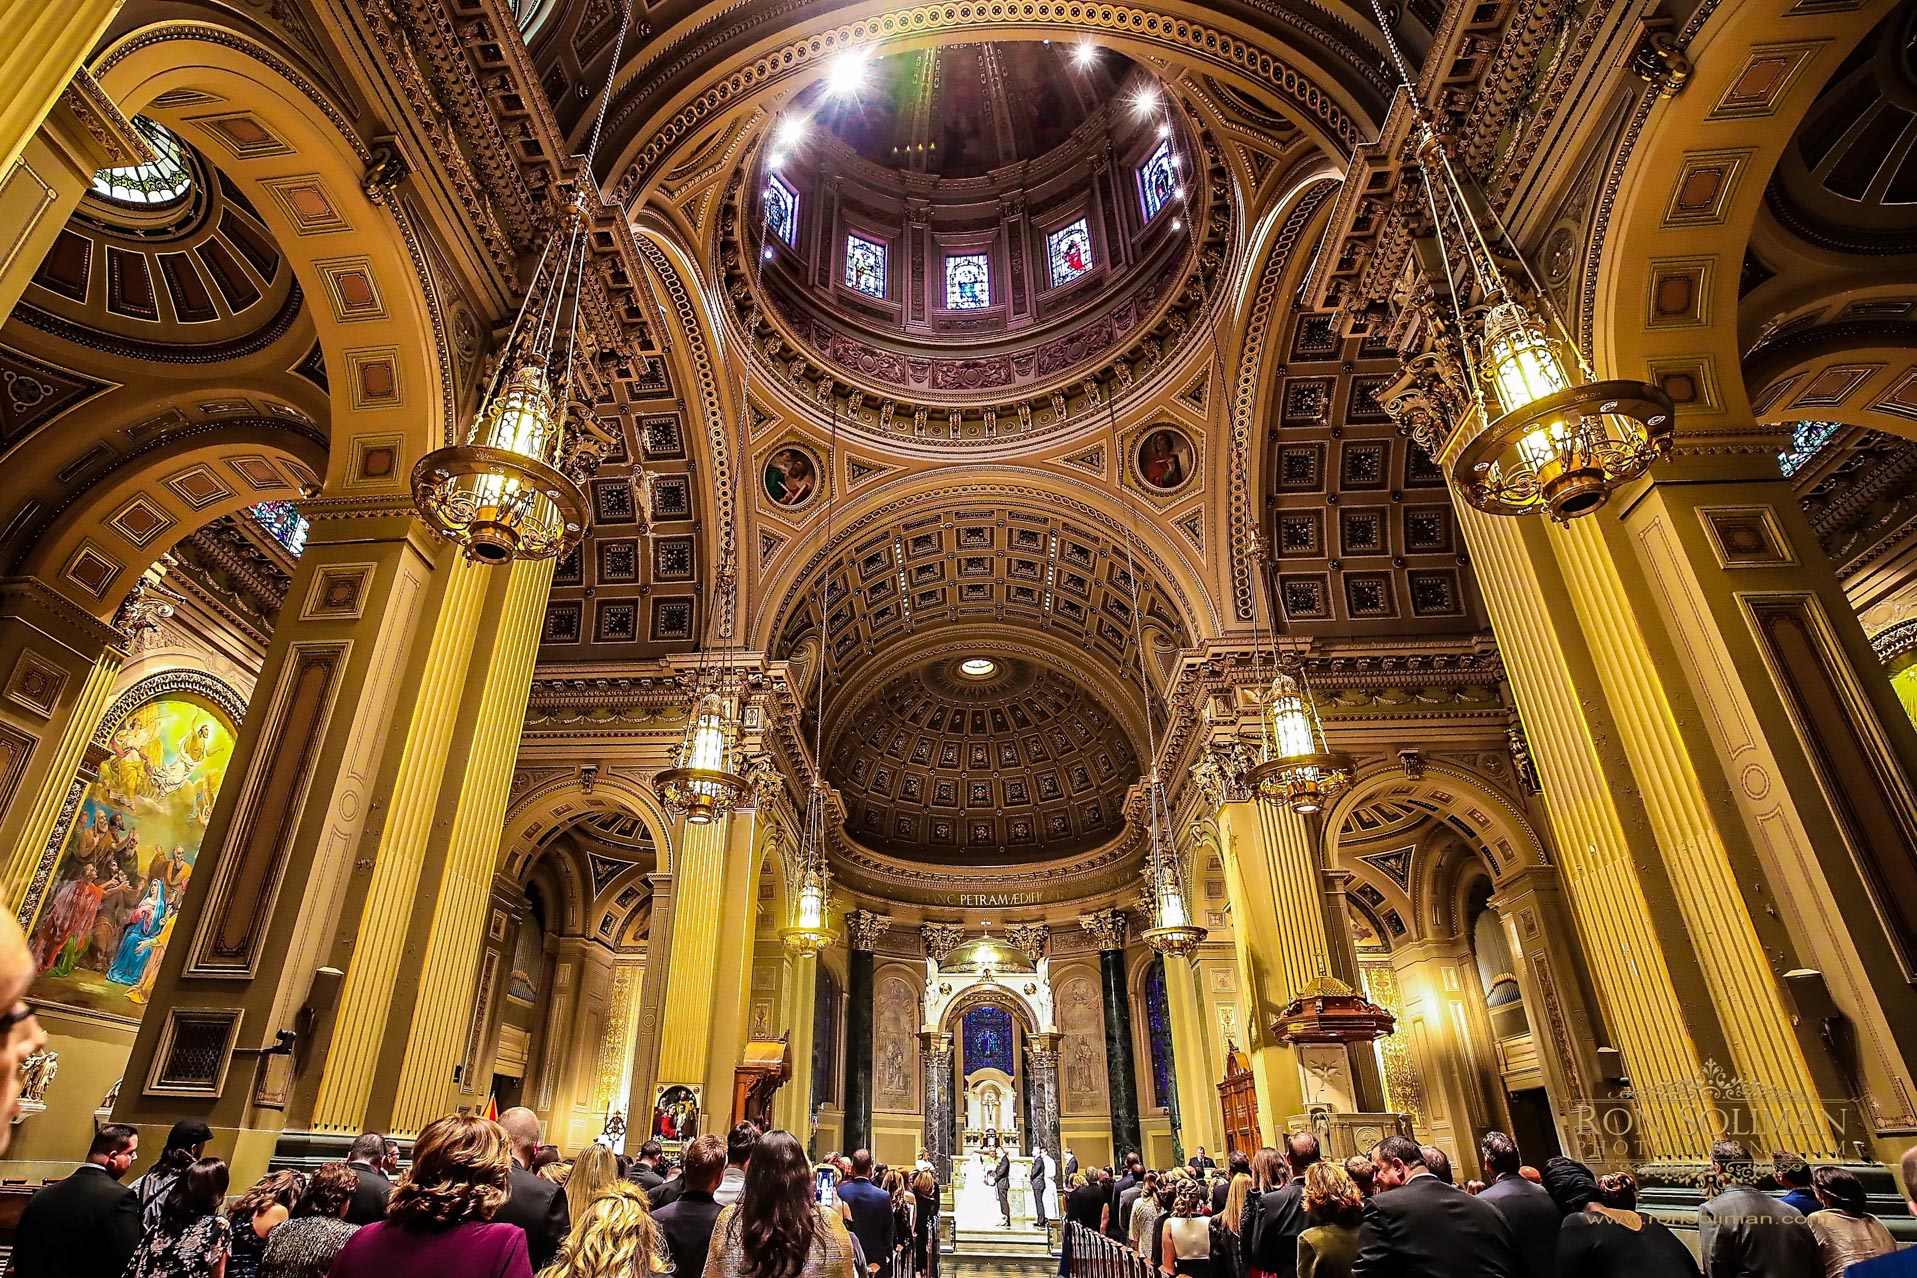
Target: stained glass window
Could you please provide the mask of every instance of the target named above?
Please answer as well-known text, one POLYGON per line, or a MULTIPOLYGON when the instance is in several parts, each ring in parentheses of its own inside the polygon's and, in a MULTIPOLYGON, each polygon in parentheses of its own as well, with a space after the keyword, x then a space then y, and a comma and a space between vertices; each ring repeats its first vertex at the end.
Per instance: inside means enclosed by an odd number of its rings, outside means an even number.
POLYGON ((990 305, 989 263, 985 253, 947 256, 945 269, 946 304, 949 309, 979 309, 990 305))
POLYGON ((1791 446, 1778 455, 1781 472, 1787 477, 1792 476, 1813 458, 1842 428, 1842 423, 1806 420, 1793 423, 1791 446))
POLYGON ((1001 1006, 985 1005, 968 1009, 963 1019, 964 1070, 968 1075, 980 1069, 996 1068, 1009 1075, 1013 1070, 1014 1029, 1010 1011, 1001 1006))
POLYGON ((1145 221, 1150 222, 1170 200, 1178 184, 1176 168, 1172 158, 1169 139, 1161 141, 1139 172, 1141 202, 1145 221))
POLYGON ((1155 957, 1147 971, 1145 990, 1145 1007, 1155 1105, 1168 1109, 1173 1107, 1176 1089, 1171 1031, 1163 959, 1155 957))
POLYGON ((798 211, 798 194, 780 178, 775 175, 770 177, 764 195, 765 220, 771 231, 789 246, 796 246, 798 211))
POLYGON ((887 247, 883 244, 869 240, 855 234, 849 234, 846 240, 844 281, 847 287, 876 298, 885 298, 886 292, 887 247))
POLYGON ((1086 219, 1082 218, 1048 235, 1047 240, 1050 285, 1057 288, 1091 271, 1094 262, 1092 244, 1086 219))
POLYGON ((250 507, 248 512, 255 521, 296 557, 302 553, 309 530, 308 522, 291 502, 264 502, 250 507))
POLYGON ((158 123, 144 116, 134 117, 133 125, 156 154, 155 162, 104 169, 94 175, 92 189, 94 193, 116 203, 143 207, 169 204, 183 198, 192 188, 193 176, 184 146, 174 134, 158 123))

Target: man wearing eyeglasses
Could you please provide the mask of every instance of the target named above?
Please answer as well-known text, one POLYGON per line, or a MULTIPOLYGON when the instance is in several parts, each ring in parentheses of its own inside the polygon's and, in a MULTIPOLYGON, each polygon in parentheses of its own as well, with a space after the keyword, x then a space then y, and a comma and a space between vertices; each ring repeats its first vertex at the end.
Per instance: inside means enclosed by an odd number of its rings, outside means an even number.
POLYGON ((109 1124, 96 1133, 85 1163, 65 1179, 40 1189, 26 1204, 18 1226, 12 1264, 15 1278, 120 1278, 141 1238, 141 1215, 136 1194, 120 1183, 137 1158, 139 1137, 133 1126, 109 1124))

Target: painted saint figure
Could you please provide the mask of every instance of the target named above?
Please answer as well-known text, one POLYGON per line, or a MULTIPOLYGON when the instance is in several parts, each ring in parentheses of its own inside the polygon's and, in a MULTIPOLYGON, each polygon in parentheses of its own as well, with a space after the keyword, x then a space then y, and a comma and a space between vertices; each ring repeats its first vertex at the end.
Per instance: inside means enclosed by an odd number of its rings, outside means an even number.
POLYGON ((127 926, 112 967, 107 974, 107 980, 118 984, 132 986, 140 982, 170 913, 164 883, 157 878, 150 881, 146 893, 127 919, 127 926))

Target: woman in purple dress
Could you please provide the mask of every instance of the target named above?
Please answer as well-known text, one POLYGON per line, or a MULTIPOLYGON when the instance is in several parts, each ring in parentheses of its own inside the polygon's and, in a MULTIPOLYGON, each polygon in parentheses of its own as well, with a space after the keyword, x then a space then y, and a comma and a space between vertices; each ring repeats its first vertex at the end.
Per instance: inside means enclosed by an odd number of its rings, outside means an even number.
POLYGON ((504 1132, 497 1124, 472 1113, 440 1118, 423 1129, 414 1145, 412 1166, 393 1189, 384 1220, 363 1227, 341 1250, 330 1271, 331 1278, 532 1278, 526 1234, 514 1225, 490 1222, 509 1197, 509 1157, 504 1132))

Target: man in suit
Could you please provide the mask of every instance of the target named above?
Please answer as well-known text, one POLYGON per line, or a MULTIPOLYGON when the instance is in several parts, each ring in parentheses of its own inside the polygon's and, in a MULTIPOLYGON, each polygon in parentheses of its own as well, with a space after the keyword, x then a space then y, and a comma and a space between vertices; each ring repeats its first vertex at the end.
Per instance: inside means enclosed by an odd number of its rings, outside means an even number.
POLYGON ((647 1191, 649 1196, 665 1182, 659 1166, 664 1149, 658 1140, 650 1139, 641 1145, 638 1159, 628 1173, 628 1177, 647 1191))
POLYGON ((1496 1207, 1438 1179, 1426 1166, 1417 1141, 1396 1134, 1381 1141, 1372 1153, 1378 1192, 1365 1206, 1353 1278, 1526 1278, 1525 1266, 1510 1226, 1496 1207))
MULTIPOLYGON (((698 1137, 686 1148, 681 1179, 683 1187, 675 1199, 653 1214, 663 1235, 677 1275, 697 1275, 703 1273, 716 1221, 721 1209, 713 1196, 725 1169, 726 1149, 716 1136, 709 1134, 698 1137)), ((655 1142, 647 1142, 655 1151, 655 1162, 658 1148, 655 1142)))
POLYGON ((344 1218, 347 1223, 357 1225, 369 1224, 383 1219, 392 1188, 388 1173, 384 1169, 387 1142, 380 1133, 364 1133, 356 1137, 348 1152, 347 1163, 354 1173, 358 1183, 344 1218))
POLYGON ((1009 1194, 1009 1190, 1012 1167, 1009 1153, 1001 1146, 997 1163, 987 1175, 987 1183, 995 1188, 1005 1227, 1010 1228, 1012 1221, 1009 1194))
POLYGON ((1036 1150, 1032 1160, 1030 1180, 1037 1226, 1042 1229, 1047 1227, 1049 1220, 1046 1203, 1046 1198, 1055 1167, 1048 1153, 1042 1147, 1036 1150))
POLYGON ((1296 1272, 1298 1235, 1309 1225, 1303 1198, 1305 1174, 1310 1166, 1320 1161, 1321 1151, 1317 1135, 1306 1130, 1288 1134, 1283 1155, 1289 1176, 1285 1185, 1271 1188, 1248 1202, 1239 1232, 1239 1249, 1246 1265, 1260 1269, 1278 1278, 1289 1278, 1296 1272))
POLYGON ((1250 1159, 1243 1151, 1232 1151, 1228 1157, 1226 1174, 1214 1180, 1211 1193, 1211 1215, 1217 1216, 1223 1213, 1228 1198, 1231 1181, 1239 1174, 1250 1175, 1250 1159))
POLYGON ((1079 1170, 1079 1163, 1075 1154, 1067 1147, 1064 1151, 1065 1159, 1062 1175, 1064 1184, 1069 1185, 1070 1180, 1079 1170))
MULTIPOLYGON (((876 1274, 888 1273, 894 1244, 895 1220, 890 1196, 870 1179, 873 1168, 873 1158, 869 1149, 859 1149, 851 1157, 852 1176, 838 1187, 838 1197, 850 1212, 850 1227, 863 1252, 869 1272, 876 1274)), ((1009 1158, 1003 1162, 1009 1175, 1009 1158)), ((1001 1203, 1005 1200, 1001 1183, 1001 1203)))
POLYGON ((1562 1217, 1548 1192, 1521 1176, 1522 1153, 1510 1135, 1492 1130, 1479 1143, 1482 1165, 1491 1182, 1478 1195, 1497 1208, 1507 1220, 1532 1278, 1555 1278, 1556 1248, 1562 1217))
POLYGON ((1188 1165, 1192 1170, 1201 1174, 1216 1167, 1215 1161, 1209 1157, 1204 1146, 1200 1145, 1188 1161, 1188 1165))
POLYGON ((140 1241, 143 1222, 137 1196, 120 1182, 137 1157, 139 1135, 132 1126, 108 1124, 95 1135, 85 1163, 67 1177, 36 1192, 27 1203, 18 1223, 11 1272, 19 1278, 120 1278, 140 1241))
POLYGON ((1713 1171, 1724 1187, 1698 1209, 1699 1248, 1705 1278, 1774 1278, 1819 1272, 1819 1248, 1805 1216, 1795 1208, 1754 1188, 1754 1160, 1740 1141, 1726 1139, 1714 1143, 1711 1153, 1713 1171))
POLYGON ((1106 1234, 1119 1242, 1125 1241, 1124 1197, 1127 1191, 1133 1190, 1142 1182, 1143 1168, 1143 1158, 1136 1151, 1125 1154, 1122 1166, 1122 1173, 1111 1187, 1112 1212, 1106 1234))
POLYGON ((540 1144, 541 1124, 532 1110, 516 1106, 500 1116, 499 1122, 506 1135, 512 1158, 509 1186, 510 1196, 493 1218, 497 1222, 516 1225, 526 1233, 532 1269, 536 1272, 548 1266, 570 1229, 568 1202, 561 1186, 538 1176, 532 1169, 540 1144))

